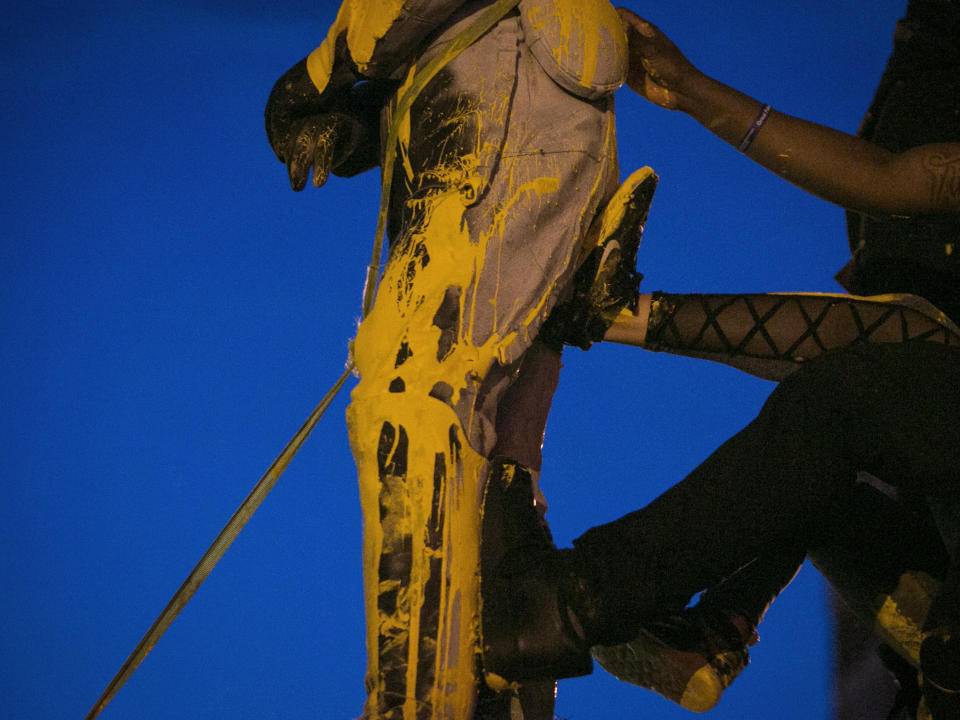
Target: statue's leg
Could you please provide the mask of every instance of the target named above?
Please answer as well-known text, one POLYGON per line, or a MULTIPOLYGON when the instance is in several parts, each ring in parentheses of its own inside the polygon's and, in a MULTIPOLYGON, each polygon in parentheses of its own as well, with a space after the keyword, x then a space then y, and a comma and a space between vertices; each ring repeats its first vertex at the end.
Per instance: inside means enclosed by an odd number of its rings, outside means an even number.
MULTIPOLYGON (((552 398, 558 384, 561 361, 560 351, 536 340, 524 356, 513 384, 505 391, 497 413, 497 440, 492 453, 492 460, 483 509, 483 537, 481 549, 482 582, 494 571, 505 550, 505 543, 521 533, 533 543, 553 546, 546 519, 546 502, 539 485, 543 438, 552 398), (514 518, 512 525, 512 538, 505 537, 505 524, 510 522, 514 518), (504 494, 508 482, 514 487, 504 494)), ((522 683, 515 691, 512 686, 498 693, 492 687, 501 687, 496 678, 485 674, 492 703, 499 703, 501 714, 489 713, 491 719, 521 717, 525 720, 553 720, 556 696, 556 681, 552 679, 522 683), (516 715, 517 705, 522 715, 516 715)), ((485 720, 486 716, 478 712, 478 720, 485 720)))
POLYGON ((464 208, 456 192, 435 195, 424 201, 424 221, 394 247, 371 312, 359 328, 353 351, 361 379, 353 394, 347 417, 351 443, 358 469, 364 524, 364 568, 368 657, 366 717, 410 720, 471 718, 477 693, 477 618, 479 611, 479 509, 486 470, 485 448, 470 443, 471 436, 483 438, 482 421, 471 414, 482 380, 496 363, 497 343, 481 348, 470 343, 462 328, 464 290, 470 287, 479 249, 459 223, 464 208))
MULTIPOLYGON (((394 246, 372 311, 360 327, 353 352, 361 377, 348 412, 348 426, 359 473, 364 524, 364 563, 368 656, 368 717, 410 720, 471 718, 480 683, 479 649, 480 513, 489 458, 495 453, 513 453, 532 467, 539 466, 539 447, 559 368, 559 354, 539 345, 530 348, 530 307, 548 309, 547 296, 558 292, 559 279, 540 278, 522 292, 489 297, 481 286, 505 287, 509 276, 492 277, 482 271, 509 254, 495 247, 500 237, 528 238, 523 229, 536 223, 537 194, 516 192, 512 218, 520 227, 470 233, 461 193, 455 190, 417 199, 419 224, 394 246), (508 330, 473 332, 480 322, 489 321, 490 311, 508 330)), ((512 270, 525 280, 530 274, 516 264, 512 270)), ((494 214, 495 223, 511 224, 494 214)))

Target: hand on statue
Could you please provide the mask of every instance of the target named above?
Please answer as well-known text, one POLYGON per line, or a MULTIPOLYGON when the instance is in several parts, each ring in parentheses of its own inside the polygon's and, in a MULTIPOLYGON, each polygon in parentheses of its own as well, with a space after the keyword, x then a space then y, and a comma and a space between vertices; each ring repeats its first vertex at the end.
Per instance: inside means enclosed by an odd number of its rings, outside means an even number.
POLYGON ((620 7, 616 9, 623 23, 629 42, 629 62, 627 85, 640 95, 655 104, 670 110, 687 110, 689 103, 689 89, 701 73, 657 27, 625 8, 620 7))
POLYGON ((318 188, 325 184, 330 174, 349 152, 354 143, 354 129, 350 118, 330 107, 329 99, 325 103, 308 75, 305 60, 294 66, 277 81, 272 90, 265 109, 265 122, 268 140, 278 159, 286 165, 291 186, 294 191, 303 191, 313 167, 313 185, 318 188))

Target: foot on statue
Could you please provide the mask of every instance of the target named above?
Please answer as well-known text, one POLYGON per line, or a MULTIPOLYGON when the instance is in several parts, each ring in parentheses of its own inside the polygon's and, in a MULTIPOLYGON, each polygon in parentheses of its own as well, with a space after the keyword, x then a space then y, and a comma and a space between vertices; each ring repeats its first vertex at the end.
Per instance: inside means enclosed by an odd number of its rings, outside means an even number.
POLYGON ((516 543, 503 543, 496 559, 484 565, 482 630, 484 667, 488 678, 507 682, 575 677, 592 672, 591 654, 603 667, 619 679, 651 689, 688 710, 702 712, 711 709, 749 661, 747 647, 757 641, 754 625, 740 614, 723 611, 702 603, 672 616, 637 619, 619 593, 598 591, 577 550, 557 550, 547 536, 537 534, 528 474, 515 475, 507 487, 492 477, 484 503, 484 542, 494 534, 487 528, 508 527, 516 543), (516 531, 525 524, 528 531, 516 531), (525 515, 525 523, 516 522, 525 515))
POLYGON ((601 339, 623 309, 635 309, 638 289, 642 276, 636 269, 636 257, 658 177, 650 168, 644 167, 636 171, 621 185, 596 220, 593 234, 598 240, 575 275, 573 297, 555 308, 541 330, 540 338, 552 346, 573 345, 585 350, 601 339))

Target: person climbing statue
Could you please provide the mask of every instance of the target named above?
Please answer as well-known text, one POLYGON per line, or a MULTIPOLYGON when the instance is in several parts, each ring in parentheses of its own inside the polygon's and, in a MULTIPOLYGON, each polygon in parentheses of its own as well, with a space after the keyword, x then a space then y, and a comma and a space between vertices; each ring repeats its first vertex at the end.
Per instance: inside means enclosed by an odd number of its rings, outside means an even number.
POLYGON ((723 361, 783 380, 754 422, 722 446, 682 482, 642 510, 583 534, 568 551, 528 546, 509 554, 498 572, 499 594, 491 590, 488 663, 512 678, 535 676, 593 651, 598 659, 693 710, 709 709, 743 666, 762 613, 808 554, 828 577, 856 598, 867 616, 920 598, 923 614, 899 618, 891 630, 917 642, 898 648, 922 674, 923 698, 919 712, 938 719, 956 716, 960 676, 956 556, 960 404, 957 329, 947 316, 958 316, 957 260, 952 250, 960 222, 960 109, 959 12, 955 3, 912 0, 897 30, 894 52, 859 138, 783 115, 700 73, 654 25, 621 8, 630 43, 629 86, 659 105, 685 111, 739 150, 805 189, 851 209, 852 262, 840 279, 857 294, 908 293, 914 297, 644 295, 605 335, 606 339, 723 361), (698 605, 686 608, 694 594, 707 589, 698 605))

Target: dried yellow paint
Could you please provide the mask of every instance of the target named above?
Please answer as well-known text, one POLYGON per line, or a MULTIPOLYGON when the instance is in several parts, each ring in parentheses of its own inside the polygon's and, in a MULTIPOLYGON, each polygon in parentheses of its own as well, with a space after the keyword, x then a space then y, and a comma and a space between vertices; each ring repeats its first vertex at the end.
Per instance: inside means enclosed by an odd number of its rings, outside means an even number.
MULTIPOLYGON (((454 164, 427 171, 447 190, 413 200, 420 230, 393 247, 373 306, 359 328, 351 349, 360 379, 347 412, 348 433, 358 470, 363 529, 364 584, 368 658, 366 719, 373 720, 388 706, 390 720, 465 720, 472 717, 479 679, 480 619, 480 516, 487 461, 471 441, 483 419, 476 417, 472 401, 493 364, 515 361, 517 332, 525 335, 556 294, 556 287, 545 286, 517 330, 504 336, 479 326, 479 316, 489 321, 490 307, 477 308, 477 302, 490 302, 495 316, 503 299, 496 292, 492 298, 473 292, 487 262, 499 264, 508 215, 521 205, 559 203, 560 180, 547 171, 509 187, 494 212, 470 218, 485 227, 468 227, 466 211, 484 191, 485 178, 480 171, 494 154, 509 155, 510 149, 489 143, 460 153, 454 164), (460 288, 457 336, 442 359, 437 357, 443 330, 432 323, 450 288, 460 288), (421 624, 421 614, 431 576, 431 560, 441 562, 439 624, 434 638, 421 624), (408 583, 380 577, 381 558, 406 542, 412 543, 408 583), (382 660, 392 651, 404 653, 405 697, 387 699, 382 660), (427 530, 433 517, 436 463, 446 466, 440 499, 444 516, 440 548, 428 547, 427 530), (403 476, 382 476, 383 456, 397 453, 400 427, 406 430, 406 464, 403 476), (380 448, 381 430, 386 423, 397 429, 394 448, 380 448), (394 611, 383 610, 378 602, 382 594, 397 591, 394 611), (421 650, 437 653, 431 673, 423 672, 421 650), (443 384, 451 395, 440 400, 430 391, 443 384), (399 366, 396 361, 401 345, 413 349, 399 366), (394 380, 402 381, 403 392, 387 392, 394 380), (381 519, 382 504, 392 510, 381 519), (430 673, 432 687, 422 689, 430 673)), ((553 18, 552 57, 564 62, 587 97, 616 88, 625 76, 626 39, 618 17, 606 0, 524 0, 524 5, 553 18), (600 78, 597 70, 614 58, 614 72, 600 78)), ((336 46, 341 38, 361 73, 375 75, 381 41, 406 10, 410 0, 345 0, 323 43, 307 59, 307 69, 318 90, 323 91, 336 73, 336 46)), ((408 152, 412 129, 408 113, 397 118, 397 157, 409 182, 416 178, 408 152)), ((508 113, 510 96, 488 102, 488 118, 508 113)), ((465 106, 457 109, 479 127, 485 116, 465 106)), ((417 68, 413 66, 396 98, 414 84, 417 68)), ((614 121, 609 113, 607 145, 613 148, 614 121)))
POLYGON ((933 599, 939 591, 940 582, 920 570, 902 574, 895 589, 888 595, 878 596, 875 601, 876 613, 874 629, 877 636, 915 667, 919 668, 919 653, 922 636, 922 628, 933 599))
POLYGON ((605 0, 525 0, 520 6, 527 27, 532 29, 537 38, 531 46, 535 54, 544 65, 546 51, 552 55, 553 66, 544 68, 558 82, 572 91, 592 96, 615 89, 624 81, 626 74, 627 39, 622 24, 612 5, 605 0))
POLYGON ((353 353, 361 377, 348 412, 348 428, 358 469, 364 525, 364 570, 368 655, 368 715, 373 718, 385 692, 380 672, 381 638, 386 635, 407 646, 407 688, 417 688, 420 681, 420 616, 432 557, 440 557, 443 577, 434 682, 429 698, 407 696, 400 718, 422 720, 425 702, 435 719, 470 718, 478 684, 480 508, 487 461, 467 443, 477 418, 461 397, 468 388, 472 397, 481 381, 514 338, 492 335, 479 344, 473 344, 477 294, 460 293, 458 338, 442 361, 436 357, 442 330, 432 322, 449 287, 472 288, 487 261, 489 244, 502 242, 504 216, 528 195, 554 193, 558 182, 547 177, 518 187, 483 231, 470 233, 464 215, 467 204, 458 187, 417 201, 424 218, 422 231, 394 249, 380 285, 377 302, 358 330, 353 353), (409 583, 398 599, 396 613, 386 615, 378 606, 378 596, 393 586, 379 581, 380 557, 401 537, 410 537, 414 545, 409 583), (407 476, 383 481, 378 472, 377 451, 380 429, 385 422, 408 430, 407 476), (445 515, 441 550, 432 552, 424 544, 433 506, 435 457, 444 456, 447 470, 442 500, 445 515), (402 515, 386 523, 377 522, 383 492, 389 493, 390 508, 402 508, 402 515), (447 403, 429 395, 432 386, 442 382, 451 388, 452 395, 447 403), (414 352, 397 368, 394 363, 400 343, 406 343, 414 352), (384 389, 395 376, 404 380, 404 393, 385 393, 384 389), (456 427, 460 444, 456 458, 450 444, 450 429, 456 427), (424 251, 430 258, 426 265, 420 264, 424 251))
POLYGON ((323 42, 307 58, 308 75, 321 93, 326 88, 333 73, 337 40, 344 36, 351 58, 361 73, 366 75, 371 69, 370 65, 378 44, 400 17, 406 3, 402 0, 380 0, 373 2, 366 0, 343 0, 336 18, 323 42))

